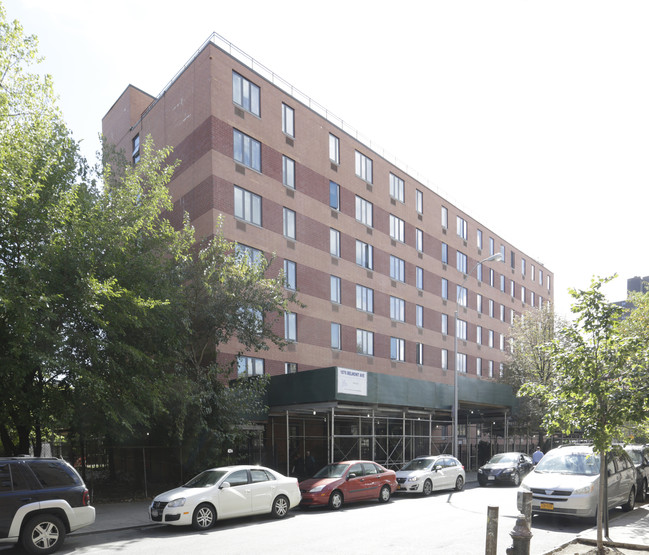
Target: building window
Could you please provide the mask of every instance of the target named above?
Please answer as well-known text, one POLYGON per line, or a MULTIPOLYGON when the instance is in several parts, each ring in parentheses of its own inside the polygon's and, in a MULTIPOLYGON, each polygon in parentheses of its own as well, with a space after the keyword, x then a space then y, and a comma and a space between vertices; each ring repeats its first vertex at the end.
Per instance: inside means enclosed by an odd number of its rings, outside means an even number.
POLYGON ((336 183, 330 180, 329 197, 329 205, 332 209, 336 210, 340 210, 340 186, 336 183))
POLYGON ((494 239, 491 237, 489 237, 489 252, 490 256, 494 255, 495 253, 495 246, 494 239))
POLYGON ((234 217, 258 226, 262 226, 262 207, 261 209, 262 200, 260 196, 238 187, 234 185, 234 217))
POLYGON ((372 168, 373 164, 372 160, 363 154, 355 150, 355 171, 357 176, 369 183, 373 183, 373 177, 372 168))
POLYGON ((551 289, 551 278, 549 274, 547 277, 547 290, 550 291, 551 289))
POLYGON ((476 235, 477 247, 480 249, 484 248, 483 247, 483 235, 481 230, 477 228, 476 235))
POLYGON ((396 297, 390 296, 390 319, 401 322, 405 322, 405 300, 396 297))
POLYGON ((495 279, 495 274, 494 270, 490 268, 489 271, 489 285, 492 287, 494 287, 495 279))
POLYGON ((466 341, 467 339, 467 322, 465 321, 460 319, 456 319, 456 332, 457 338, 466 341))
POLYGON ((340 143, 339 138, 332 134, 329 134, 329 155, 331 161, 338 165, 340 164, 340 143))
POLYGON ((133 164, 135 164, 139 163, 140 159, 140 139, 139 134, 136 134, 134 138, 132 140, 132 158, 133 164))
POLYGON ((416 231, 416 250, 420 252, 423 252, 423 232, 422 230, 417 228, 416 231))
POLYGON ((233 102, 245 110, 257 116, 260 116, 260 88, 242 76, 235 72, 233 72, 233 102))
POLYGON ((424 286, 423 282, 424 276, 423 268, 419 267, 416 267, 416 288, 422 290, 423 290, 424 286))
POLYGON ((296 263, 292 261, 288 260, 284 260, 284 268, 285 288, 292 290, 296 290, 296 263))
POLYGON ((482 376, 482 358, 478 357, 476 359, 476 373, 478 376, 482 376))
POLYGON ((373 269, 373 246, 358 240, 356 240, 356 262, 358 265, 371 270, 373 269))
POLYGON ((477 294, 476 297, 476 310, 479 314, 483 312, 483 297, 481 294, 477 294))
POLYGON ((330 254, 336 257, 340 257, 340 233, 337 229, 330 228, 330 254))
POLYGON ((466 220, 459 216, 457 216, 457 235, 461 237, 462 239, 467 240, 468 236, 468 226, 466 220))
POLYGON ((488 304, 488 313, 491 318, 495 317, 494 316, 494 301, 491 299, 489 299, 488 304))
POLYGON ((405 340, 399 338, 391 337, 390 346, 390 356, 391 360, 396 361, 405 361, 405 340))
POLYGON ((512 269, 515 269, 516 260, 515 259, 515 253, 514 251, 510 251, 510 264, 512 269))
POLYGON ((298 372, 298 366, 296 362, 286 362, 285 365, 285 374, 293 374, 298 372))
POLYGON ((392 255, 390 257, 390 277, 395 280, 405 282, 405 261, 392 255))
POLYGON ((370 356, 373 356, 373 332, 365 330, 357 329, 357 353, 370 356))
POLYGON ((500 350, 503 351, 505 350, 505 337, 503 333, 499 334, 499 338, 500 350))
POLYGON ((423 353, 423 344, 421 343, 417 343, 416 346, 416 364, 418 365, 422 365, 424 364, 423 353))
POLYGON ((467 266, 468 262, 467 255, 457 250, 456 255, 456 266, 457 270, 465 274, 467 273, 467 266))
POLYGON ((476 265, 476 279, 481 282, 483 279, 483 270, 481 262, 476 265))
POLYGON ((419 214, 423 214, 423 193, 422 191, 417 189, 416 192, 416 210, 419 214))
POLYGON ((441 315, 441 332, 444 336, 448 334, 448 315, 443 313, 441 315))
POLYGON ((488 346, 491 348, 493 348, 494 344, 494 331, 492 330, 488 330, 488 346))
POLYGON ((292 239, 296 239, 296 212, 285 207, 283 209, 283 232, 285 237, 292 239))
POLYGON ((488 374, 489 378, 493 378, 494 377, 493 366, 493 362, 494 361, 490 360, 488 362, 488 374))
POLYGON ((283 167, 283 184, 286 186, 295 189, 295 161, 285 156, 282 157, 283 167))
POLYGON ((249 136, 242 133, 234 128, 233 133, 233 144, 234 160, 246 166, 261 173, 261 143, 249 136))
POLYGON ((391 197, 403 203, 405 196, 405 187, 404 180, 391 173, 389 175, 389 193, 391 197))
POLYGON ((501 244, 500 249, 501 255, 501 259, 504 263, 505 259, 506 261, 505 257, 506 251, 505 246, 501 244))
POLYGON ((282 104, 282 131, 287 135, 291 137, 295 137, 294 118, 294 110, 286 104, 282 104))
POLYGON ((521 273, 524 277, 526 274, 526 260, 523 258, 521 258, 521 273))
POLYGON ((330 278, 330 301, 339 304, 341 303, 341 280, 339 277, 331 275, 330 278))
POLYGON ((260 358, 245 356, 239 356, 237 360, 238 377, 244 377, 259 376, 264 374, 264 360, 260 358))
POLYGON ((523 286, 520 287, 521 296, 521 300, 524 305, 526 302, 526 288, 523 286))
POLYGON ((501 274, 500 277, 500 291, 505 292, 506 290, 506 280, 505 275, 501 274))
POLYGON ((457 353, 456 360, 456 371, 459 372, 466 373, 467 371, 467 355, 463 353, 457 353))
POLYGON ((397 217, 390 213, 389 217, 390 233, 390 237, 395 240, 402 242, 406 241, 405 240, 405 221, 397 217))
POLYGON ((502 303, 500 306, 500 320, 503 322, 505 322, 505 307, 502 303))
POLYGON ((448 299, 448 280, 444 278, 442 278, 442 282, 441 293, 442 299, 448 299))
POLYGON ((504 365, 503 363, 499 363, 499 377, 502 378, 504 377, 504 365))
POLYGON ((476 342, 478 345, 482 345, 482 326, 478 325, 476 327, 476 342))
POLYGON ((242 258, 247 264, 252 265, 256 265, 262 262, 264 256, 262 251, 246 245, 237 244, 235 248, 236 250, 237 256, 242 258))
POLYGON ((341 350, 341 326, 339 323, 335 323, 331 322, 331 349, 341 350))
POLYGON ((416 310, 415 314, 416 316, 415 320, 417 328, 422 328, 424 324, 423 321, 423 306, 420 305, 416 305, 416 310))
POLYGON ((373 289, 357 284, 356 287, 356 309, 366 312, 373 313, 373 289))
POLYGON ((468 293, 467 288, 466 288, 462 286, 458 285, 456 286, 457 298, 457 303, 461 306, 466 307, 467 305, 468 293))
POLYGON ((442 243, 441 246, 441 260, 443 264, 448 264, 448 246, 446 243, 442 243))
POLYGON ((515 284, 514 280, 511 280, 510 283, 510 296, 513 298, 515 298, 515 284))
POLYGON ((530 275, 532 281, 535 281, 536 277, 535 270, 535 265, 533 264, 531 264, 530 275))
POLYGON ((285 326, 285 340, 293 342, 297 341, 297 314, 295 313, 286 312, 284 316, 285 326))
POLYGON ((445 370, 448 369, 448 350, 446 349, 441 349, 441 368, 445 370))
MULTIPOLYGON (((543 286, 543 270, 541 269, 540 268, 538 272, 539 278, 539 285, 543 286)), ((549 289, 549 286, 548 287, 549 289)))
POLYGON ((372 227, 373 223, 373 207, 372 203, 362 198, 363 197, 356 196, 356 220, 364 224, 369 227, 372 227))

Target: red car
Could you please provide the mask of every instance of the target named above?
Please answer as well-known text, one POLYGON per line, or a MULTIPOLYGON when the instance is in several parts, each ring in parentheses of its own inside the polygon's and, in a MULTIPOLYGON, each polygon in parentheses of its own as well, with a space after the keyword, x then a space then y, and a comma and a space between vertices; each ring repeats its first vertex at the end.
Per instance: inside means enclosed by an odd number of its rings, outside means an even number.
POLYGON ((372 499, 377 499, 381 502, 387 502, 397 487, 396 475, 394 471, 389 470, 374 462, 353 460, 329 464, 318 471, 312 478, 300 482, 300 489, 302 497, 301 506, 327 505, 334 510, 340 509, 344 503, 372 499))

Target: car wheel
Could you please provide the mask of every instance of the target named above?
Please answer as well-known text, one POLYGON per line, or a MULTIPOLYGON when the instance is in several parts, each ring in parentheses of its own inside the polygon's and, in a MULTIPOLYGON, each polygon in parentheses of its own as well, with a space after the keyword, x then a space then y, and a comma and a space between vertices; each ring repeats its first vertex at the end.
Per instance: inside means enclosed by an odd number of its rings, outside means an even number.
POLYGON ((274 500, 271 510, 273 517, 280 519, 286 516, 290 507, 288 499, 285 496, 281 495, 274 500))
POLYGON ((479 486, 484 487, 486 486, 487 482, 485 478, 479 477, 478 476, 478 480, 479 486))
POLYGON ((344 501, 342 493, 336 489, 331 495, 329 499, 329 505, 330 509, 335 510, 339 510, 342 506, 344 501))
POLYGON ((632 487, 629 493, 629 495, 628 499, 626 503, 622 505, 622 510, 626 512, 633 510, 635 506, 635 489, 636 488, 632 487))
POLYGON ((465 482, 463 477, 462 476, 458 476, 456 480, 455 486, 455 490, 457 491, 461 491, 464 487, 465 482))
POLYGON ((21 542, 25 551, 31 554, 47 554, 52 553, 58 549, 62 544, 66 535, 66 529, 61 519, 55 516, 46 514, 42 514, 29 519, 24 527, 21 534, 21 542))
POLYGON ((517 487, 520 485, 521 480, 520 475, 518 471, 517 471, 513 474, 512 479, 512 481, 514 486, 517 487))
POLYGON ((423 485, 422 492, 424 496, 430 496, 433 491, 433 486, 431 480, 427 479, 424 483, 423 485))
POLYGON ((380 502, 384 503, 389 501, 391 496, 391 491, 389 486, 388 485, 384 485, 380 490, 379 501, 380 502))
POLYGON ((215 524, 216 518, 216 514, 214 509, 209 503, 202 503, 195 510, 192 519, 192 527, 197 530, 208 530, 215 524))

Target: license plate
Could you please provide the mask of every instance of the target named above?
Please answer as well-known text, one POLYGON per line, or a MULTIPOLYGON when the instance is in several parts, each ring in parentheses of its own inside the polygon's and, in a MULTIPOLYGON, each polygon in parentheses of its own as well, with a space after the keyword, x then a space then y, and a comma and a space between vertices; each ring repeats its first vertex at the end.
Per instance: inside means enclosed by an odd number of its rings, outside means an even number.
POLYGON ((154 509, 152 509, 151 512, 152 517, 157 517, 158 515, 158 510, 154 509))
POLYGON ((545 510, 553 510, 554 508, 554 507, 553 503, 541 502, 540 505, 540 509, 545 510))
POLYGON ((488 480, 493 480, 491 481, 495 480, 495 476, 488 476, 488 480))

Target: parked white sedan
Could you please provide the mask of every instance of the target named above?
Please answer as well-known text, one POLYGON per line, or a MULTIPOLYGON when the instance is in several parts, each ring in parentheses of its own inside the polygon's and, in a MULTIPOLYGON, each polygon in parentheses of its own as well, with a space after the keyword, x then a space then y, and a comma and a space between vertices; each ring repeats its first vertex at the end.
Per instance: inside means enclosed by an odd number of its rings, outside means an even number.
POLYGON ((448 489, 462 490, 465 483, 465 470, 459 460, 449 455, 419 457, 412 460, 396 473, 398 485, 397 492, 420 493, 426 496, 437 490, 448 489))
POLYGON ((217 520, 245 516, 270 513, 277 518, 284 518, 290 509, 299 505, 301 496, 296 478, 286 477, 271 469, 259 466, 229 466, 205 470, 181 487, 163 493, 155 497, 150 507, 150 517, 155 522, 176 525, 191 525, 198 530, 205 530, 211 528, 217 520))

